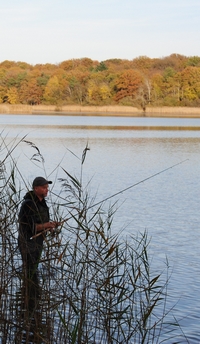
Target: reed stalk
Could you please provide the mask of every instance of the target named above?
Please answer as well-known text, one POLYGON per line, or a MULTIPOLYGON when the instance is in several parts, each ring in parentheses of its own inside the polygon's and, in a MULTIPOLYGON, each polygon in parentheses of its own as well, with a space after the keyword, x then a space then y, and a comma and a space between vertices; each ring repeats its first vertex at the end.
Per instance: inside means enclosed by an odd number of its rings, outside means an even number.
MULTIPOLYGON (((12 157, 12 152, 21 142, 4 147, 5 143, 2 138, 1 150, 0 183, 0 198, 1 216, 0 229, 0 248, 2 258, 0 262, 0 335, 2 339, 1 343, 35 343, 100 344, 159 343, 167 335, 169 341, 174 335, 179 327, 177 321, 171 321, 169 333, 169 324, 165 322, 165 317, 169 315, 166 306, 168 280, 161 284, 161 274, 152 271, 148 252, 149 242, 147 231, 122 239, 119 234, 112 234, 113 219, 116 211, 116 205, 110 205, 108 210, 104 210, 104 203, 95 205, 95 200, 89 196, 88 190, 84 186, 83 165, 89 149, 87 145, 84 150, 81 161, 81 175, 79 179, 71 175, 63 168, 66 177, 60 180, 63 192, 62 197, 52 193, 52 203, 50 209, 54 217, 60 220, 64 219, 62 226, 54 235, 47 235, 44 250, 39 267, 38 280, 30 282, 21 270, 21 262, 17 245, 17 217, 23 191, 21 185, 28 185, 23 179, 16 162, 12 157), (159 312, 163 304, 163 312, 159 312)), ((33 143, 32 148, 36 149, 33 143)))

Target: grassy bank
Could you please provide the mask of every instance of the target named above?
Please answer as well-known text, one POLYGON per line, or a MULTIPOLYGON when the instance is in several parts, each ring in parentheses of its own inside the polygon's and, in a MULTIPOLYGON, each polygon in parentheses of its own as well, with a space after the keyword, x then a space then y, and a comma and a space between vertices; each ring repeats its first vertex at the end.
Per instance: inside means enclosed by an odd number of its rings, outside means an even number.
POLYGON ((21 105, 23 104, 16 105, 4 104, 0 104, 0 114, 46 114, 77 115, 81 115, 85 116, 89 115, 104 116, 135 116, 157 117, 155 116, 164 117, 200 117, 200 108, 184 107, 147 107, 145 112, 139 108, 127 106, 118 106, 120 105, 112 106, 89 106, 69 105, 65 106, 47 105, 21 105))

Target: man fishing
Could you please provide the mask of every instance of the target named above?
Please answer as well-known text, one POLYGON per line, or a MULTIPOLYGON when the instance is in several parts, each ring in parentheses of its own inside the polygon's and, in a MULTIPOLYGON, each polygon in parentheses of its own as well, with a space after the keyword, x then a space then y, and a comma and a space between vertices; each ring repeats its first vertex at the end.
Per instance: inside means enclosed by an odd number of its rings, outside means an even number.
POLYGON ((56 221, 50 221, 49 214, 49 209, 46 203, 45 198, 47 196, 49 189, 49 184, 52 184, 52 181, 49 181, 42 177, 36 177, 33 181, 32 186, 32 190, 27 192, 22 203, 18 218, 19 224, 19 231, 18 242, 24 268, 27 273, 27 278, 33 278, 36 273, 43 247, 43 242, 47 231, 52 231, 59 226, 60 223, 56 221), (40 233, 42 235, 36 235, 40 233))

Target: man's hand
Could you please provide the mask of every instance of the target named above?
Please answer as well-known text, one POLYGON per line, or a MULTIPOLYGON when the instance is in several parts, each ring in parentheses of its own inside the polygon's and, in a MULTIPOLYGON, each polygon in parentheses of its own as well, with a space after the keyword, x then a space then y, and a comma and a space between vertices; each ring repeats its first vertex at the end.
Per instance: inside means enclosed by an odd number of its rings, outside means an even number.
POLYGON ((36 227, 36 231, 39 232, 46 231, 50 230, 51 231, 55 229, 60 225, 61 225, 61 222, 55 221, 51 221, 41 224, 37 224, 36 227))
POLYGON ((51 221, 49 222, 44 224, 44 228, 47 229, 55 229, 57 226, 57 222, 55 221, 51 221))
POLYGON ((31 240, 37 237, 42 234, 47 233, 45 232, 49 231, 53 234, 55 232, 54 230, 58 228, 58 226, 62 225, 64 223, 62 222, 54 221, 50 221, 42 224, 36 224, 36 231, 37 233, 29 239, 31 239, 31 240))

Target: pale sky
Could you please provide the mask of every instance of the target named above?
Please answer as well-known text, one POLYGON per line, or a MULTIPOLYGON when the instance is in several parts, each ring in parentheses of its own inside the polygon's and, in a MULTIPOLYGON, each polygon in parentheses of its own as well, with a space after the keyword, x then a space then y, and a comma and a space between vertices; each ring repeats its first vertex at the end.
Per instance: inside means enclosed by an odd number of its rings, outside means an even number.
POLYGON ((0 40, 1 44, 0 55, 0 62, 5 60, 26 62, 33 65, 40 63, 51 63, 56 64, 69 59, 86 57, 100 62, 112 58, 118 58, 131 60, 140 56, 144 56, 161 58, 175 53, 187 56, 200 56, 199 34, 200 30, 200 0, 69 0, 0 0, 0 40))

